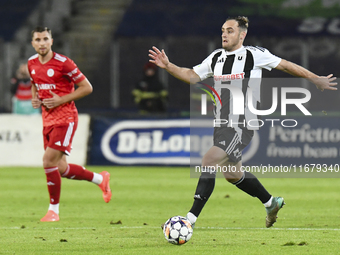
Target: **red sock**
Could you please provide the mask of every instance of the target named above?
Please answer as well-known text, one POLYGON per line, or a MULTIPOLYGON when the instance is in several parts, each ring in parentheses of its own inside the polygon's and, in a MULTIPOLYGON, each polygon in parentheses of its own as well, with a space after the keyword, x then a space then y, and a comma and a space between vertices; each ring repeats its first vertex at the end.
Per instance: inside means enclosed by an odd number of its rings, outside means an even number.
POLYGON ((69 179, 82 180, 86 180, 91 182, 93 178, 93 172, 89 171, 83 167, 79 165, 72 164, 68 164, 68 166, 67 170, 63 173, 62 177, 65 177, 69 179))
POLYGON ((50 198, 50 204, 58 204, 60 199, 61 183, 61 177, 57 167, 53 167, 49 168, 45 168, 45 172, 47 181, 47 185, 50 198))

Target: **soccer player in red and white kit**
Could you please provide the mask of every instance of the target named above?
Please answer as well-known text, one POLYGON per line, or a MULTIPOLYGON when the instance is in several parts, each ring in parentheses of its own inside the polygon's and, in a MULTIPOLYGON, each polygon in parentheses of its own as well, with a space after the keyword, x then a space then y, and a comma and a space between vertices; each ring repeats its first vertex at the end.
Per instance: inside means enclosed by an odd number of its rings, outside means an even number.
POLYGON ((44 146, 45 152, 43 156, 43 166, 46 174, 48 190, 50 198, 50 203, 47 214, 40 220, 44 222, 59 221, 59 203, 61 187, 61 177, 77 180, 85 180, 97 184, 103 192, 104 201, 107 203, 111 200, 112 195, 109 184, 110 174, 105 171, 100 173, 96 173, 89 171, 81 166, 67 163, 66 156, 70 154, 72 141, 74 135, 78 124, 78 113, 74 101, 92 93, 92 86, 85 76, 81 72, 73 61, 67 57, 52 51, 52 46, 53 42, 51 30, 46 27, 37 27, 32 32, 32 45, 37 53, 28 59, 28 67, 32 83, 32 104, 34 108, 42 107, 43 130, 44 146), (74 90, 74 83, 79 87, 74 90))

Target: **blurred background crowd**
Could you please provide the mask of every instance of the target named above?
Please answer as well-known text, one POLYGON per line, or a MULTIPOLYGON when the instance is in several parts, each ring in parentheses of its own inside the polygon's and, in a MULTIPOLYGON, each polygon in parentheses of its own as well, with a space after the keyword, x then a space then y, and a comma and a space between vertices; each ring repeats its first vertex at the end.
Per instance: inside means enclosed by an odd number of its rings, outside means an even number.
MULTIPOLYGON (((200 63, 215 49, 221 46, 221 26, 228 16, 249 16, 250 25, 244 45, 256 45, 267 48, 276 55, 299 64, 319 75, 333 74, 339 77, 340 49, 340 1, 330 0, 232 0, 228 1, 216 0, 78 0, 1 0, 0 5, 0 112, 10 112, 14 111, 19 68, 35 52, 31 45, 30 31, 37 25, 47 26, 52 29, 54 41, 53 50, 66 55, 73 59, 80 69, 89 79, 94 87, 94 93, 76 103, 80 113, 97 114, 116 117, 125 117, 151 113, 167 117, 189 116, 190 107, 189 86, 172 77, 164 71, 148 64, 148 51, 153 45, 165 49, 171 61, 181 66, 191 67, 200 63)), ((339 93, 328 93, 326 97, 311 97, 309 110, 319 109, 321 105, 325 111, 334 110, 334 103, 339 100, 339 93)), ((284 73, 274 70, 270 72, 264 72, 264 78, 290 77, 284 73)), ((263 89, 262 93, 271 95, 271 90, 263 89)))

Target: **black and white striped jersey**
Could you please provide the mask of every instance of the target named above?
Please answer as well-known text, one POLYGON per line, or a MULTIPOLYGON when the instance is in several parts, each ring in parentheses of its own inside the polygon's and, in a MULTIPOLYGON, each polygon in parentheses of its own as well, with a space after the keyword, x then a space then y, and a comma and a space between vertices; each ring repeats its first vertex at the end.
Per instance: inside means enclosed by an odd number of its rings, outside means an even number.
POLYGON ((248 95, 250 90, 252 94, 252 105, 257 110, 260 102, 260 89, 262 73, 263 68, 270 70, 278 65, 282 59, 272 54, 266 49, 256 46, 244 46, 232 52, 228 52, 222 48, 214 51, 200 64, 192 68, 199 76, 202 81, 210 77, 214 79, 214 88, 220 96, 222 102, 222 106, 218 102, 217 97, 214 113, 216 119, 228 120, 228 124, 221 124, 216 126, 233 126, 246 127, 250 130, 257 130, 259 125, 257 122, 258 117, 250 111, 247 102, 248 95), (242 92, 243 97, 237 97, 235 93, 230 93, 236 89, 237 93, 242 92), (234 104, 233 100, 243 100, 242 104, 234 104), (233 107, 242 105, 242 109, 233 109, 233 107), (245 114, 234 114, 241 110, 245 114))

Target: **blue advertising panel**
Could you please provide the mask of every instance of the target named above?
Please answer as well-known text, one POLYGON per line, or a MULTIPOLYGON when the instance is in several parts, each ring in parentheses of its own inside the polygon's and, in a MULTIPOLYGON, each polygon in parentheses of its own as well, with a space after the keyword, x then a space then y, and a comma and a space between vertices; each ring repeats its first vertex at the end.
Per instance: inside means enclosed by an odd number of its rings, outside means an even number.
MULTIPOLYGON (((191 127, 189 119, 167 120, 125 120, 121 121, 95 118, 92 124, 92 141, 88 164, 97 165, 189 165, 193 163, 198 164, 205 153, 212 145, 212 128, 206 125, 191 127)), ((243 152, 243 165, 247 166, 282 165, 289 166, 305 164, 325 164, 330 165, 339 164, 340 144, 340 122, 338 117, 295 117, 294 121, 282 119, 268 120, 263 121, 264 125, 259 130, 255 131, 253 139, 243 152)))
POLYGON ((281 120, 267 123, 259 130, 249 146, 244 150, 247 157, 245 161, 245 165, 286 165, 286 166, 306 164, 325 164, 330 165, 339 164, 340 143, 340 120, 336 117, 295 117, 296 126, 292 125, 292 121, 288 126, 281 120))
POLYGON ((150 165, 154 164, 175 165, 189 165, 190 149, 190 120, 138 120, 114 121, 109 121, 106 119, 95 119, 93 125, 93 143, 91 147, 90 158, 89 163, 96 165, 108 165, 112 164, 133 165, 138 165, 145 164, 150 165))

